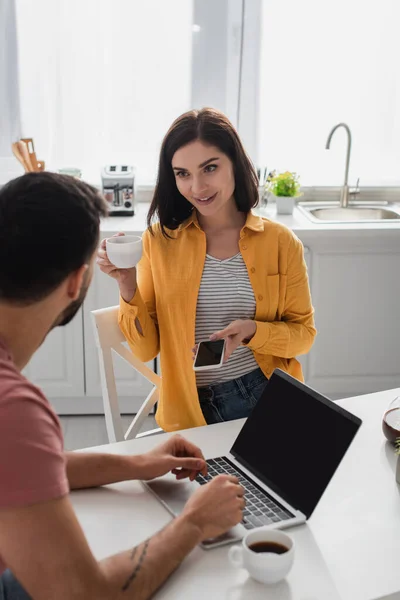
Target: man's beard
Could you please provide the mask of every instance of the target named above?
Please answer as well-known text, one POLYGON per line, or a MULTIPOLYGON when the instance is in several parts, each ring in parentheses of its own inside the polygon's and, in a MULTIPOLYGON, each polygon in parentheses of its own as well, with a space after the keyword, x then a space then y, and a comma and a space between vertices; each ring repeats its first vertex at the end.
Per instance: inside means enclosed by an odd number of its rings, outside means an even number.
POLYGON ((59 316, 53 324, 52 329, 58 326, 64 326, 70 323, 77 313, 81 307, 85 299, 88 288, 88 283, 85 282, 82 286, 80 293, 78 298, 70 303, 59 316))

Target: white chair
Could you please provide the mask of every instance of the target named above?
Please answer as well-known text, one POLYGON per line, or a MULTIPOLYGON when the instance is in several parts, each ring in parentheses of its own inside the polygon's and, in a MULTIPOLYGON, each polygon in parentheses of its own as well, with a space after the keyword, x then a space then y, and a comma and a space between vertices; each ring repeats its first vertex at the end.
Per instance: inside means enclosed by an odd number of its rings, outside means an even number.
POLYGON ((146 418, 150 413, 159 398, 159 390, 161 383, 161 378, 145 364, 135 357, 130 350, 124 344, 126 340, 118 325, 118 306, 96 310, 91 312, 93 319, 94 332, 98 353, 102 392, 107 432, 110 443, 147 436, 162 431, 159 427, 139 434, 146 418), (123 426, 119 406, 114 371, 112 352, 116 353, 126 361, 137 371, 153 384, 154 386, 131 423, 125 435, 123 431, 123 426))

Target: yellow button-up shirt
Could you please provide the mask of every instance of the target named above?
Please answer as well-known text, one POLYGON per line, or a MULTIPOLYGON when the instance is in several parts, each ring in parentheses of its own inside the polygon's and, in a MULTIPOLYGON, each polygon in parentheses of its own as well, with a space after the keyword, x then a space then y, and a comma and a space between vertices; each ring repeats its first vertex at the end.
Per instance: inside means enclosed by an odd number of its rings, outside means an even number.
MULTIPOLYGON (((199 224, 195 212, 175 230, 168 230, 172 239, 163 238, 158 224, 153 226, 154 236, 147 231, 143 234, 143 256, 137 267, 137 291, 129 304, 120 298, 119 324, 135 356, 146 363, 160 353, 162 383, 156 421, 167 432, 206 424, 199 404, 192 355, 195 339, 196 305, 206 254, 206 237, 199 224), (137 330, 135 323, 136 318, 140 322, 142 333, 137 330)), ((258 364, 268 378, 277 367, 303 381, 301 365, 294 357, 309 352, 316 334, 306 265, 304 260, 303 245, 293 232, 283 225, 249 213, 245 224, 240 233, 239 247, 248 272, 256 302, 256 333, 247 345, 251 349, 258 364)))

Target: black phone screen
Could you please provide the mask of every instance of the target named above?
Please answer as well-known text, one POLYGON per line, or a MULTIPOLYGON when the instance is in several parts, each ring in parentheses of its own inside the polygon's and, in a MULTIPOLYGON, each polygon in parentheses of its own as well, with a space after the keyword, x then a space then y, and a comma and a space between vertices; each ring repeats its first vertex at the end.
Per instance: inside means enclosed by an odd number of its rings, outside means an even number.
POLYGON ((195 362, 195 367, 210 366, 216 365, 220 364, 223 351, 224 347, 224 340, 217 340, 215 341, 210 341, 200 342, 195 362))

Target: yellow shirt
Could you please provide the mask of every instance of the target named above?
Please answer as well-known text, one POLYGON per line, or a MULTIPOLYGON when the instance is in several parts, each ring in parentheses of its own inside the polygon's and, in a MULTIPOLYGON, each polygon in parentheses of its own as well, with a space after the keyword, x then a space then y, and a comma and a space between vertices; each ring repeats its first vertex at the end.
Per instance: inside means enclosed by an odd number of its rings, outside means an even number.
MULTIPOLYGON (((137 267, 138 290, 129 304, 120 298, 119 324, 134 354, 145 363, 160 353, 162 384, 156 419, 160 427, 169 432, 206 424, 199 404, 192 355, 195 339, 196 304, 206 255, 206 236, 199 226, 195 212, 175 230, 167 230, 173 239, 164 239, 158 224, 153 226, 154 236, 147 231, 143 234, 143 256, 137 267), (135 325, 136 317, 140 323, 144 335, 139 333, 135 325)), ((256 301, 256 333, 248 344, 259 366, 268 378, 277 366, 299 379, 303 379, 301 366, 295 357, 308 352, 312 345, 316 334, 306 265, 304 260, 303 245, 291 230, 280 224, 250 213, 240 234, 239 248, 245 262, 256 301)))

